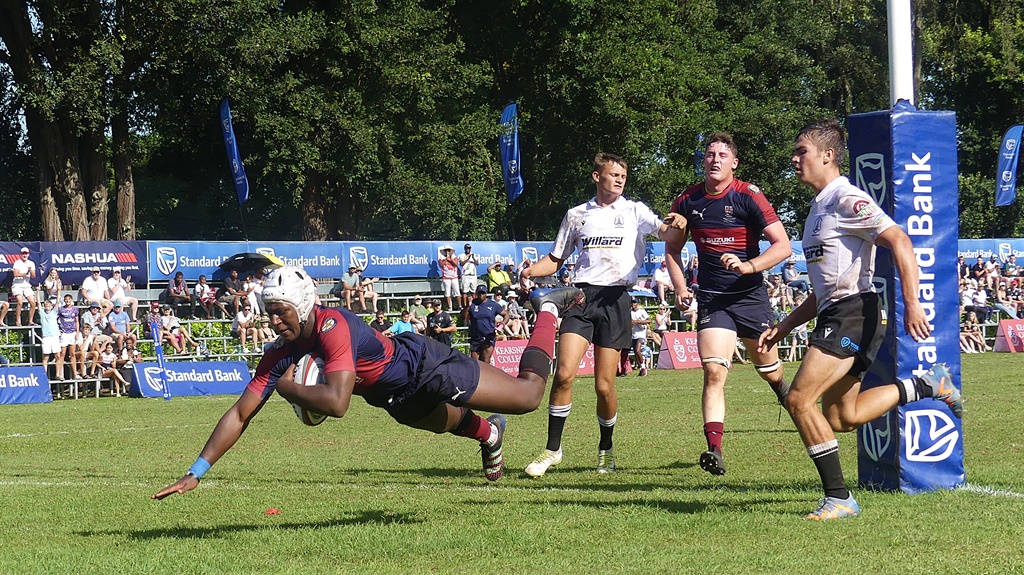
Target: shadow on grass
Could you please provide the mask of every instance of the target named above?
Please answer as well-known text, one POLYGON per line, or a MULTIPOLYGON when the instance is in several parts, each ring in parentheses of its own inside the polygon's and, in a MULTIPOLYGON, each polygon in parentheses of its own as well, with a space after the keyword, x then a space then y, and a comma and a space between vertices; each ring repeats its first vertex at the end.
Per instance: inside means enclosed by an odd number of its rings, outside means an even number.
POLYGON ((167 538, 177 538, 186 539, 223 537, 232 533, 261 530, 271 528, 289 530, 321 529, 363 525, 377 525, 416 524, 424 521, 411 514, 376 510, 378 511, 364 511, 352 517, 305 523, 276 523, 270 522, 247 524, 222 525, 207 527, 181 527, 135 530, 125 529, 94 531, 78 531, 76 535, 87 536, 107 536, 112 535, 134 540, 151 540, 167 538))

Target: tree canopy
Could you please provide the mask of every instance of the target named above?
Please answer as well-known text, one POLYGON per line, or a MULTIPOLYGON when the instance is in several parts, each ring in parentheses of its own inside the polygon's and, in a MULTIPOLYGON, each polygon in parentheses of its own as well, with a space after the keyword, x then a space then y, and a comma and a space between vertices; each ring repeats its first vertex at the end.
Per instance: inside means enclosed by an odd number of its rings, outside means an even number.
MULTIPOLYGON (((10 239, 180 238, 185 239, 535 239, 551 237, 566 209, 589 198, 591 162, 597 151, 617 152, 631 163, 627 193, 663 213, 679 190, 698 179, 693 156, 703 134, 730 132, 740 148, 738 176, 762 187, 793 235, 799 234, 810 193, 795 181, 789 160, 794 133, 806 120, 888 108, 886 12, 885 0, 642 0, 626 3, 595 0, 350 0, 240 0, 224 3, 183 0, 0 0, 0 186, 13 222, 0 233, 10 239), (497 149, 499 112, 512 100, 519 104, 524 193, 513 205, 506 204, 497 149), (231 103, 237 137, 250 181, 251 201, 238 208, 221 137, 217 107, 225 97, 231 103)), ((958 112, 962 237, 1015 236, 1024 230, 1021 210, 992 210, 995 155, 1003 130, 1024 118, 1024 8, 1017 0, 915 1, 918 107, 958 112)))

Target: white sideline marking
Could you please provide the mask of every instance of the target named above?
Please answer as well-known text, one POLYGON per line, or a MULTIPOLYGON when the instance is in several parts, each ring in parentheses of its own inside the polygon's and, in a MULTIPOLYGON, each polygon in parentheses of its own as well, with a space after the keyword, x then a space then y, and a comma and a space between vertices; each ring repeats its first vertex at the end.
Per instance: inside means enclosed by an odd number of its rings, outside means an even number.
POLYGON ((117 430, 103 429, 88 430, 58 431, 31 433, 16 433, 0 436, 0 439, 15 438, 21 438, 54 435, 75 435, 89 433, 109 433, 125 431, 129 432, 138 431, 181 429, 196 427, 210 427, 207 425, 198 425, 174 425, 162 426, 140 427, 125 427, 117 430))
POLYGON ((983 486, 967 483, 962 486, 958 487, 957 490, 986 495, 1001 497, 1010 497, 1019 498, 1024 497, 1024 493, 1015 492, 1015 491, 995 489, 995 488, 988 486, 983 486))

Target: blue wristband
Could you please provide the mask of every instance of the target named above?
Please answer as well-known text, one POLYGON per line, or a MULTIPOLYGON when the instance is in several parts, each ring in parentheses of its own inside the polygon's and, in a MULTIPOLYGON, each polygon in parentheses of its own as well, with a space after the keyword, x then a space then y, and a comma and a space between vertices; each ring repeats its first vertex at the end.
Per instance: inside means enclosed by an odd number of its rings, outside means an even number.
POLYGON ((201 479, 210 468, 212 464, 201 456, 200 455, 187 473, 194 475, 197 479, 201 479))

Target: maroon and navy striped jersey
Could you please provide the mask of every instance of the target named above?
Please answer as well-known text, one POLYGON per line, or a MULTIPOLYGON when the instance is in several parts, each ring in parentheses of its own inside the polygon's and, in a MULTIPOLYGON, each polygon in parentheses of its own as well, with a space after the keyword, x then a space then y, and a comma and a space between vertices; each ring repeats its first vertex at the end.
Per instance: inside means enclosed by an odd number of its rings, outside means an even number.
POLYGON ((736 254, 743 262, 760 255, 759 242, 765 228, 779 220, 773 208, 757 186, 735 179, 727 190, 717 195, 709 195, 703 182, 689 187, 673 202, 671 211, 681 215, 687 219, 687 230, 696 246, 699 259, 699 290, 716 293, 743 293, 763 285, 763 276, 759 274, 744 275, 726 270, 719 258, 728 253, 736 254))
POLYGON ((314 328, 312 340, 303 344, 275 342, 266 351, 246 389, 264 398, 273 393, 278 378, 304 355, 313 352, 320 354, 325 361, 324 374, 339 371, 351 371, 356 373, 357 379, 354 394, 361 395, 374 384, 406 381, 415 374, 422 352, 422 341, 418 338, 389 338, 371 328, 361 319, 346 309, 316 306, 314 310, 314 328))

